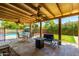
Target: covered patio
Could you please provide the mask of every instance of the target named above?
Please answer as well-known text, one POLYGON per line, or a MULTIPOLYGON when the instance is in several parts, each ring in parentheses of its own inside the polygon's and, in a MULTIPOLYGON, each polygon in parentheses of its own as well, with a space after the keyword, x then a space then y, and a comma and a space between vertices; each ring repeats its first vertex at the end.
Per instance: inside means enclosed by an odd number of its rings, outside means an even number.
MULTIPOLYGON (((79 16, 79 4, 77 3, 1 3, 0 6, 0 19, 6 21, 6 20, 14 22, 18 25, 19 23, 23 24, 28 23, 30 26, 30 36, 27 41, 28 42, 24 41, 26 42, 18 42, 19 37, 18 30, 17 28, 17 40, 13 41, 14 42, 9 42, 9 44, 6 44, 5 37, 5 34, 4 36, 4 40, 5 42, 1 42, 5 44, 1 45, 0 44, 1 48, 1 49, 5 47, 6 47, 6 45, 9 47, 11 54, 11 55, 15 55, 28 56, 26 55, 31 56, 36 56, 34 55, 43 56, 47 56, 45 55, 50 56, 79 56, 79 49, 76 45, 72 44, 64 43, 61 42, 61 34, 62 36, 61 31, 62 33, 61 28, 61 18, 72 16, 77 15, 79 16), (43 49, 36 49, 35 46, 35 41, 33 37, 32 39, 32 24, 35 23, 40 22, 40 38, 44 38, 41 36, 43 35, 42 30, 42 22, 49 20, 53 20, 51 19, 58 19, 58 25, 59 29, 58 30, 58 42, 59 48, 53 48, 48 45, 45 45, 43 49)), ((78 28, 78 35, 79 33, 79 26, 78 28)), ((4 29, 4 35, 5 33, 5 27, 4 29)), ((78 40, 78 44, 79 46, 79 42, 78 40)), ((79 20, 79 17, 78 18, 79 20)))

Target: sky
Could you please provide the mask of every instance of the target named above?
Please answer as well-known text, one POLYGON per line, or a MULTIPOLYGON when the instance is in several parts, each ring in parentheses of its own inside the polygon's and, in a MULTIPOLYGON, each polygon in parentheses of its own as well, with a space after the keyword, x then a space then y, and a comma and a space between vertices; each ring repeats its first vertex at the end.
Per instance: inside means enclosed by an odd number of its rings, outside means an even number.
MULTIPOLYGON (((73 21, 78 21, 78 16, 70 16, 72 17, 68 17, 62 18, 61 23, 62 21, 62 25, 63 24, 70 21, 75 22, 73 21)), ((58 19, 55 19, 54 21, 57 25, 58 23, 58 19)))

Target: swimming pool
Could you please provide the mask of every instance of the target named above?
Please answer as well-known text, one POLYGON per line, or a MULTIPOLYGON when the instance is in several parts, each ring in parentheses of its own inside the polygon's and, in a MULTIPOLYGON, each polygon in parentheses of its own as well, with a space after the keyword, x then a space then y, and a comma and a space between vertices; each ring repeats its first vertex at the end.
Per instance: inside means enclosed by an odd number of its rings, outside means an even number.
MULTIPOLYGON (((5 34, 5 36, 17 36, 17 33, 7 33, 9 34, 5 34)), ((31 33, 27 32, 25 33, 24 34, 25 34, 27 35, 31 33)), ((4 34, 0 34, 0 36, 4 36, 4 34)), ((24 35, 23 34, 23 33, 19 33, 20 35, 24 35)))
MULTIPOLYGON (((11 34, 5 34, 5 36, 16 36, 18 34, 14 33, 9 33, 11 34)), ((4 36, 4 34, 0 34, 0 36, 4 36)))

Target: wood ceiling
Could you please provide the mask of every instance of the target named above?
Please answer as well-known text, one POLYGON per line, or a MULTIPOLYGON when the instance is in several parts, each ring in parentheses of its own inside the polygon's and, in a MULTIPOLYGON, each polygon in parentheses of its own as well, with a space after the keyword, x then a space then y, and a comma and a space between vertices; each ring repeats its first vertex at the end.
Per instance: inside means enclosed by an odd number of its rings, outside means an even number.
POLYGON ((37 9, 38 5, 42 6, 40 8, 40 13, 44 14, 44 16, 45 14, 48 19, 45 19, 47 18, 40 20, 43 21, 47 20, 61 17, 65 17, 73 15, 79 15, 79 3, 44 3, 40 4, 36 3, 0 3, 0 18, 1 18, 11 21, 15 21, 15 22, 19 20, 20 20, 21 23, 28 23, 37 22, 36 17, 32 17, 31 15, 33 15, 37 14, 37 9))

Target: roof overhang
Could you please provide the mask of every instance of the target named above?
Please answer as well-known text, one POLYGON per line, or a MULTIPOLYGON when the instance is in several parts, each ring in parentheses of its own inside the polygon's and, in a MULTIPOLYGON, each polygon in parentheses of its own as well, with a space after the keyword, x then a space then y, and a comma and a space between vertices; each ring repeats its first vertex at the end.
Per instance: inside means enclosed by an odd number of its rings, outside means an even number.
POLYGON ((0 18, 2 18, 10 21, 14 21, 15 22, 19 20, 21 23, 31 23, 35 22, 44 21, 52 19, 61 18, 70 16, 75 15, 79 15, 79 3, 38 3, 40 4, 36 3, 0 3, 0 18), (40 13, 44 14, 44 16, 45 14, 47 18, 44 18, 40 20, 37 20, 36 17, 32 17, 31 15, 33 15, 37 14, 37 9, 38 5, 42 6, 40 8, 40 13))

